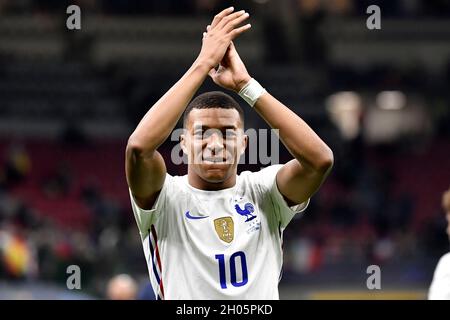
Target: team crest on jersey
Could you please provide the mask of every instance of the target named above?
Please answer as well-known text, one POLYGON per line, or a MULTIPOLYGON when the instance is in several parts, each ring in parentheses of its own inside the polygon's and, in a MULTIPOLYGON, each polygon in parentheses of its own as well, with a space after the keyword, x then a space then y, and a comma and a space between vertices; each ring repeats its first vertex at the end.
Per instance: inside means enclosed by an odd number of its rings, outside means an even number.
POLYGON ((214 220, 214 226, 217 234, 222 241, 229 243, 231 243, 234 238, 234 223, 232 218, 230 217, 223 217, 214 220))
POLYGON ((255 212, 254 206, 252 203, 248 202, 244 204, 244 208, 241 208, 239 204, 235 204, 235 206, 234 206, 237 213, 242 216, 246 217, 245 223, 246 222, 248 222, 256 218, 256 214, 253 214, 254 210, 255 212))

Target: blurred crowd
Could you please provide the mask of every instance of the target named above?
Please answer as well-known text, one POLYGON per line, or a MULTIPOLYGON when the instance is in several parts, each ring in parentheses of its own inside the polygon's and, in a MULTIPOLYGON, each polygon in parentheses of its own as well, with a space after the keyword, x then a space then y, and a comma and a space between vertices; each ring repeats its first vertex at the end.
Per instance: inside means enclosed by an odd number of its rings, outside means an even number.
MULTIPOLYGON (((315 115, 306 115, 305 119, 334 150, 335 166, 329 179, 313 198, 305 214, 294 219, 284 233, 284 271, 290 281, 313 275, 335 274, 342 277, 342 268, 355 275, 370 264, 397 266, 405 272, 406 280, 428 282, 438 257, 448 250, 448 240, 445 234, 445 222, 440 205, 441 192, 450 185, 450 168, 447 160, 450 156, 450 114, 448 84, 450 77, 450 65, 437 77, 419 63, 402 69, 386 65, 375 65, 363 71, 347 65, 334 65, 327 61, 326 44, 317 31, 324 16, 349 17, 365 17, 367 5, 382 4, 383 16, 401 18, 449 16, 450 8, 449 1, 405 1, 307 0, 285 1, 262 0, 248 1, 163 1, 89 0, 67 1, 0 0, 0 14, 39 14, 63 12, 68 5, 77 4, 90 13, 110 14, 183 15, 209 15, 230 4, 257 12, 269 32, 265 32, 268 62, 290 62, 290 44, 284 42, 285 23, 300 16, 299 29, 303 53, 295 58, 312 69, 312 74, 327 80, 313 86, 315 80, 294 82, 286 80, 299 100, 312 103, 320 112, 315 115), (361 91, 395 89, 421 94, 426 101, 434 132, 426 137, 409 136, 387 145, 368 145, 361 134, 346 140, 328 118, 323 106, 328 94, 349 88, 361 91), (304 86, 309 85, 307 97, 303 96, 304 86)), ((111 144, 92 140, 80 133, 75 125, 69 125, 60 141, 17 140, 7 136, 0 141, 0 280, 15 283, 43 281, 65 287, 69 264, 81 267, 83 291, 96 297, 113 299, 152 298, 142 247, 129 203, 127 186, 124 179, 123 158, 126 137, 111 144)), ((127 65, 110 65, 103 69, 90 63, 66 65, 58 61, 40 65, 40 58, 32 64, 19 59, 0 59, 1 79, 7 79, 6 66, 12 66, 11 83, 22 75, 20 86, 2 87, 1 96, 7 104, 23 92, 37 92, 50 102, 49 113, 55 110, 61 113, 63 99, 54 101, 55 91, 86 83, 86 90, 79 93, 87 107, 86 117, 91 119, 93 93, 115 95, 133 128, 147 109, 176 80, 183 69, 145 70, 144 75, 134 75, 127 65), (28 67, 37 84, 23 85, 29 78, 28 67), (44 78, 42 69, 53 68, 44 78)), ((271 89, 279 83, 273 74, 286 74, 286 69, 274 70, 272 75, 267 68, 252 68, 256 76, 271 89)), ((170 174, 184 174, 186 167, 172 165, 169 159, 174 143, 165 143, 161 149, 170 174)), ((254 117, 246 122, 249 127, 263 127, 263 121, 254 117)), ((77 51, 70 47, 66 58, 69 63, 77 51)), ((290 155, 283 149, 280 162, 289 161, 290 155)), ((244 166, 238 170, 259 170, 258 166, 244 166)), ((78 52, 89 52, 84 43, 80 44, 78 52)), ((68 98, 75 111, 79 109, 68 93, 68 98)), ((107 110, 112 110, 111 100, 107 100, 107 110)), ((106 113, 99 107, 99 115, 106 113)))
MULTIPOLYGON (((46 281, 65 286, 68 275, 65 271, 69 265, 78 265, 82 271, 82 282, 86 290, 95 296, 105 298, 116 289, 108 289, 108 280, 118 274, 128 274, 136 278, 136 290, 144 290, 146 298, 153 293, 148 287, 147 274, 142 248, 131 210, 126 201, 111 201, 95 183, 82 184, 76 188, 76 181, 79 174, 67 159, 56 161, 51 175, 45 175, 42 180, 34 181, 32 185, 39 185, 27 199, 20 186, 30 184, 30 179, 37 179, 30 172, 39 168, 26 146, 33 142, 4 145, 0 190, 0 278, 15 281, 46 281), (88 210, 89 218, 77 222, 75 217, 63 216, 64 204, 61 209, 49 206, 44 213, 38 203, 29 200, 38 196, 54 203, 74 196, 88 210)), ((396 190, 401 175, 397 171, 403 164, 392 166, 396 161, 389 158, 399 156, 398 152, 390 150, 377 151, 375 157, 369 147, 353 145, 345 154, 338 154, 336 166, 329 180, 315 196, 305 214, 294 219, 284 233, 285 262, 284 272, 293 275, 329 273, 340 267, 355 269, 372 264, 383 265, 397 265, 418 270, 407 280, 423 281, 428 269, 421 270, 424 262, 434 263, 436 258, 448 249, 448 241, 445 235, 445 220, 440 210, 439 189, 428 186, 436 196, 428 195, 426 201, 436 201, 429 206, 435 210, 424 215, 417 211, 418 203, 412 190, 396 190)), ((420 156, 402 152, 400 159, 409 159, 410 163, 420 162, 420 156)), ((123 172, 118 168, 110 173, 112 179, 123 180, 123 172)), ((449 151, 433 146, 426 153, 441 154, 449 151)), ((169 164, 168 169, 174 175, 184 171, 169 164)), ((434 163, 427 163, 438 170, 439 159, 434 163)), ((123 151, 119 146, 115 149, 119 158, 123 151)), ((126 198, 127 189, 125 184, 121 197, 126 198)), ((170 153, 163 148, 163 155, 168 159, 170 153)), ((48 146, 48 152, 56 148, 53 144, 48 146)), ((103 149, 99 145, 95 152, 101 153, 103 149)))
MULTIPOLYGON (((145 280, 141 289, 142 277, 146 276, 140 240, 135 228, 133 219, 128 209, 106 198, 94 183, 88 183, 75 190, 74 181, 77 177, 77 173, 72 171, 70 165, 63 161, 55 167, 53 172, 37 180, 41 175, 30 177, 31 171, 39 170, 39 164, 33 161, 33 157, 22 143, 5 144, 0 170, 0 279, 20 282, 27 281, 31 283, 38 280, 65 286, 68 277, 67 268, 71 265, 80 266, 84 292, 99 297, 117 296, 115 284, 108 284, 109 278, 117 274, 128 272, 136 276, 134 285, 137 297, 139 290, 147 290, 145 280), (57 203, 60 198, 63 202, 74 194, 78 201, 88 208, 89 216, 87 220, 72 224, 76 220, 54 219, 59 215, 63 215, 66 208, 48 207, 46 212, 41 208, 33 207, 35 197, 57 203), (28 194, 19 189, 27 184, 34 188, 28 194)), ((117 286, 122 286, 119 278, 117 286)), ((146 291, 145 296, 152 295, 146 291)))

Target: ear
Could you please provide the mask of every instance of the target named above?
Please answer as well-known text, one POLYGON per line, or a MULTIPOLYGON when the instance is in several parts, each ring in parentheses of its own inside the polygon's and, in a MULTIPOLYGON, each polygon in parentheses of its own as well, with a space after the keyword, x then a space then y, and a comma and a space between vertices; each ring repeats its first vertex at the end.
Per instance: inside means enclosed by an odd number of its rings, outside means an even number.
POLYGON ((245 135, 244 133, 242 141, 241 150, 240 156, 242 156, 245 152, 246 148, 247 150, 248 142, 248 135, 245 135))
POLYGON ((184 134, 181 134, 180 137, 180 143, 181 149, 182 149, 184 154, 188 155, 186 143, 186 138, 184 134))

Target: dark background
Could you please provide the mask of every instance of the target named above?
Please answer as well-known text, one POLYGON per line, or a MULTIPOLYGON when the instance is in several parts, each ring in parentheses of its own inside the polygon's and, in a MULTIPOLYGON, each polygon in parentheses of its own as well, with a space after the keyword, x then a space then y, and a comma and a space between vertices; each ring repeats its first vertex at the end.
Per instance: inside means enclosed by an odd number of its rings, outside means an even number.
MULTIPOLYGON (((265 0, 243 1, 143 1, 107 0, 63 1, 0 0, 0 298, 15 299, 26 298, 39 299, 106 298, 105 288, 110 278, 118 274, 130 274, 139 286, 139 298, 149 298, 146 264, 130 205, 124 171, 124 152, 128 136, 151 105, 175 83, 190 66, 200 51, 202 33, 214 15, 231 4, 250 13, 251 30, 234 42, 250 73, 269 91, 303 118, 334 149, 335 165, 330 177, 314 197, 305 215, 292 221, 284 235, 284 275, 280 285, 281 299, 367 298, 424 299, 438 258, 449 249, 441 203, 442 192, 450 186, 450 117, 449 94, 450 66, 450 5, 448 1, 265 0), (82 291, 66 290, 66 267, 72 264, 79 265, 82 271, 82 291), (366 288, 367 266, 380 265, 382 290, 371 291, 366 288), (81 30, 68 30, 66 9, 71 3, 81 7, 81 30), (381 30, 368 30, 366 7, 377 4, 381 11, 381 30)), ((266 124, 236 95, 232 94, 245 110, 247 128, 267 128, 266 124)), ((161 148, 170 174, 185 174, 187 168, 170 163, 170 153, 176 142, 167 141, 161 148)), ((199 92, 221 90, 208 78, 199 92)), ((241 165, 240 170, 258 170, 262 165, 241 165)), ((291 157, 282 146, 280 163, 291 157)))

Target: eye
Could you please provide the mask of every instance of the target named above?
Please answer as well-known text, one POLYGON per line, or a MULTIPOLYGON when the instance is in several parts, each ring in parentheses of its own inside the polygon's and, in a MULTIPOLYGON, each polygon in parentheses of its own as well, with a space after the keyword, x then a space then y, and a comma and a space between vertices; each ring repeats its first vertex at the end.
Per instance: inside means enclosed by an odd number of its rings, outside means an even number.
POLYGON ((201 138, 203 135, 203 131, 201 130, 198 130, 194 131, 194 136, 197 138, 201 138))
POLYGON ((236 137, 236 132, 233 130, 226 130, 225 135, 226 137, 231 138, 236 137))

